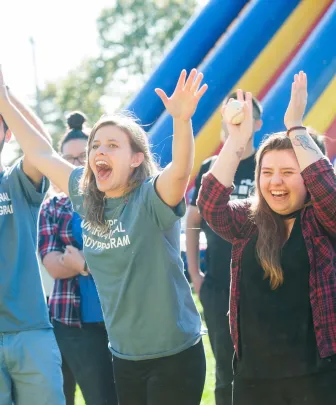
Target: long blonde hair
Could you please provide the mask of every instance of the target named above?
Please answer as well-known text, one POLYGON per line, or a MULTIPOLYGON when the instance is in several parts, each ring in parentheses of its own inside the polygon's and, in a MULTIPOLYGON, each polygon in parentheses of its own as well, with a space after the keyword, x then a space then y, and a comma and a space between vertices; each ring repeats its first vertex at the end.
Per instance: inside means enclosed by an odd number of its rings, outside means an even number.
POLYGON ((94 174, 90 167, 88 159, 97 130, 106 126, 115 126, 123 131, 129 138, 131 149, 134 154, 140 152, 144 154, 144 159, 142 163, 133 170, 128 182, 125 192, 127 194, 144 182, 147 178, 156 174, 159 169, 151 152, 147 134, 141 126, 137 123, 135 118, 130 114, 125 113, 109 116, 103 116, 93 127, 89 136, 88 142, 86 163, 84 169, 83 175, 80 181, 80 190, 84 197, 84 204, 86 211, 86 220, 97 226, 105 228, 104 211, 104 200, 105 194, 98 190, 94 174))
POLYGON ((281 249, 286 239, 287 233, 284 219, 270 208, 263 196, 260 189, 260 178, 262 161, 265 154, 270 151, 293 150, 292 142, 285 133, 274 133, 264 140, 256 154, 255 187, 255 199, 252 200, 251 213, 252 219, 258 227, 258 237, 256 245, 257 254, 265 273, 265 278, 270 278, 270 284, 272 289, 278 288, 283 282, 283 272, 280 261, 281 257, 281 249))

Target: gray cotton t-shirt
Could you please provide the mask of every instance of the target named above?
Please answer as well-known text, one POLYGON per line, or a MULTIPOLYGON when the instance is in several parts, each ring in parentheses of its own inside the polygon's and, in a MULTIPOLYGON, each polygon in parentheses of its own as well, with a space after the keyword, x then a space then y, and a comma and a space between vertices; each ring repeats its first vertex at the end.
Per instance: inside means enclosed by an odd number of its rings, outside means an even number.
MULTIPOLYGON (((97 286, 102 306, 112 352, 115 356, 130 360, 139 360, 163 357, 178 353, 188 348, 197 342, 203 332, 200 317, 192 297, 189 284, 184 275, 183 264, 180 255, 180 218, 185 212, 184 200, 173 210, 160 199, 155 190, 155 178, 150 178, 129 195, 127 201, 123 198, 105 200, 105 219, 109 224, 109 230, 104 233, 83 219, 84 254, 97 286)), ((82 174, 82 168, 73 170, 69 185, 70 196, 75 210, 85 219, 85 209, 83 205, 83 197, 78 190, 78 182, 82 174)))
POLYGON ((48 311, 44 296, 36 252, 37 248, 37 225, 39 210, 49 183, 44 179, 41 189, 42 192, 38 192, 35 187, 22 170, 22 159, 15 164, 0 173, 0 298, 0 333, 45 328, 51 327, 49 320, 48 311))

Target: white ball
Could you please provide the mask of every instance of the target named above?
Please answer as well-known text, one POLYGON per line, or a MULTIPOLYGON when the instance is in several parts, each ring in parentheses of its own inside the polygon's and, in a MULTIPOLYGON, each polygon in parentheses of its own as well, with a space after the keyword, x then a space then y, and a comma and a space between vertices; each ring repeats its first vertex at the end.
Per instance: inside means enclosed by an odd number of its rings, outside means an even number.
POLYGON ((235 125, 239 125, 243 120, 244 118, 244 114, 243 105, 240 101, 236 100, 232 100, 225 106, 224 113, 224 117, 226 121, 227 122, 235 125))

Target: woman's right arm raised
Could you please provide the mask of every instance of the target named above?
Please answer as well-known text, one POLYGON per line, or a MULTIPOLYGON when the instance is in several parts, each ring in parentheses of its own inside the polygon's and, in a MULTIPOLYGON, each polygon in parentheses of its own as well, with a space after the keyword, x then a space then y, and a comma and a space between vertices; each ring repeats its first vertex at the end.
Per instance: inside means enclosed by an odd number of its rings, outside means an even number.
POLYGON ((58 154, 47 141, 24 117, 10 101, 4 81, 0 64, 0 113, 4 118, 9 127, 14 134, 24 153, 31 162, 33 162, 37 169, 65 193, 69 195, 68 186, 70 175, 75 167, 61 158, 58 154))
MULTIPOLYGON (((226 122, 229 135, 218 157, 209 172, 204 177, 197 202, 201 215, 215 232, 225 239, 231 242, 234 238, 239 237, 241 226, 246 222, 248 211, 248 202, 229 203, 229 200, 236 171, 247 144, 252 134, 253 127, 252 104, 252 94, 247 92, 245 101, 242 90, 237 90, 237 99, 243 103, 244 114, 244 118, 240 125, 236 125, 226 122)), ((222 108, 224 117, 226 105, 222 108)))
MULTIPOLYGON (((240 125, 235 125, 225 121, 229 134, 218 157, 209 172, 212 173, 221 184, 228 188, 232 186, 236 172, 242 156, 243 155, 247 144, 253 133, 253 117, 252 94, 248 92, 246 94, 246 100, 244 100, 244 96, 242 90, 238 89, 237 92, 237 100, 243 103, 244 118, 240 125)), ((224 120, 226 106, 224 105, 222 110, 223 118, 224 120)))

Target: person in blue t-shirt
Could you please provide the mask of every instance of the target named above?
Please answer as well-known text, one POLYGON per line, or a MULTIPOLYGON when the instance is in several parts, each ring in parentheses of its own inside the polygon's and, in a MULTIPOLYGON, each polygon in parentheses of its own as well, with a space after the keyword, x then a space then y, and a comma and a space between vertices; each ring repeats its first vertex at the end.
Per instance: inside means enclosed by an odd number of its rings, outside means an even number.
MULTIPOLYGON (((1 366, 0 373, 0 405, 21 405, 29 403, 36 405, 61 405, 65 403, 63 389, 61 367, 61 355, 50 322, 42 285, 36 253, 37 241, 37 223, 39 210, 48 188, 48 182, 25 155, 10 167, 3 167, 0 159, 0 232, 1 238, 0 261, 0 334, 1 338, 0 351, 1 366)), ((13 107, 40 136, 46 144, 50 145, 50 139, 42 124, 33 112, 25 106, 8 90, 10 103, 13 107)), ((11 128, 0 115, 0 155, 2 155, 4 143, 11 138, 11 128)), ((18 126, 15 130, 15 135, 24 134, 25 130, 18 126)))
POLYGON ((174 132, 172 150, 172 161, 163 171, 158 171, 150 149, 147 135, 139 124, 128 116, 120 115, 100 119, 92 129, 88 143, 88 160, 83 168, 77 168, 56 154, 53 150, 10 104, 0 71, 0 111, 14 128, 23 130, 18 140, 24 151, 44 174, 63 191, 69 194, 74 208, 82 218, 84 255, 95 280, 102 306, 111 351, 113 355, 114 373, 119 405, 145 405, 149 404, 172 405, 196 405, 200 403, 205 379, 205 358, 202 340, 203 329, 200 316, 193 300, 189 284, 184 274, 180 251, 180 219, 185 213, 185 194, 194 159, 194 141, 191 119, 201 98, 207 89, 207 85, 200 86, 204 76, 193 69, 189 75, 183 70, 171 98, 162 89, 156 89, 168 112, 172 116, 174 132))
MULTIPOLYGON (((74 396, 77 381, 81 389, 86 405, 103 404, 117 405, 117 401, 114 383, 112 357, 108 347, 108 340, 97 290, 92 276, 87 267, 82 251, 83 245, 81 223, 82 221, 78 214, 73 211, 70 199, 63 193, 51 198, 43 204, 40 214, 39 229, 39 251, 44 265, 49 273, 55 280, 54 288, 49 300, 50 312, 57 341, 61 351, 63 362, 64 391, 67 405, 74 404, 74 396)), ((81 166, 85 165, 88 134, 83 129, 83 125, 86 119, 82 113, 74 112, 67 118, 68 130, 60 141, 59 150, 65 160, 76 166, 81 166)))

